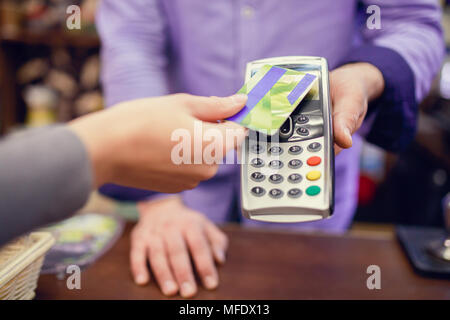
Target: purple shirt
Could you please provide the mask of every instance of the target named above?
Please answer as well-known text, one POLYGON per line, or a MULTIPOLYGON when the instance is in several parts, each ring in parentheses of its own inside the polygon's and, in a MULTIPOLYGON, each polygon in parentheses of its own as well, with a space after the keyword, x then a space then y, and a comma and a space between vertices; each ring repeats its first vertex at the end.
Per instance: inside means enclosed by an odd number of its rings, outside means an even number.
MULTIPOLYGON (((365 6, 359 7, 354 0, 337 1, 333 0, 308 1, 288 0, 279 1, 267 0, 189 0, 146 1, 142 0, 102 0, 97 19, 99 32, 102 40, 102 79, 107 106, 124 100, 182 92, 208 96, 212 95, 223 96, 235 93, 243 84, 246 63, 252 60, 277 56, 302 55, 322 56, 327 58, 331 70, 345 62, 366 61, 376 65, 385 77, 386 89, 382 97, 370 105, 371 120, 365 133, 355 134, 353 147, 342 152, 336 159, 336 203, 334 216, 327 220, 309 223, 285 225, 281 227, 302 228, 319 228, 334 231, 344 231, 351 222, 357 200, 359 169, 359 158, 363 135, 387 149, 398 150, 405 146, 414 134, 418 101, 424 97, 443 58, 443 44, 438 1, 426 0, 371 0, 367 5, 378 4, 381 9, 381 29, 370 30, 365 27, 365 6)), ((239 205, 239 171, 237 165, 222 165, 216 177, 199 185, 196 189, 181 193, 186 205, 203 213, 216 222, 225 222, 239 205)), ((244 219, 243 224, 260 224, 244 219)))

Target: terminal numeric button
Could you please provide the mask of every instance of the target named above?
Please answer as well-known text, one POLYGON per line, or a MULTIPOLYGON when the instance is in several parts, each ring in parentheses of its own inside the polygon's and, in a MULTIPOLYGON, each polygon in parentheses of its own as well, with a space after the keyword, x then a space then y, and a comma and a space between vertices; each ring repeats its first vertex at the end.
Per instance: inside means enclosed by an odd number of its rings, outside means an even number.
POLYGON ((279 184, 280 183, 284 180, 282 175, 278 174, 273 174, 269 177, 269 181, 275 184, 279 184))
POLYGON ((279 155, 283 153, 283 149, 281 147, 277 146, 274 146, 269 149, 269 153, 275 155, 279 155))
POLYGON ((289 182, 294 183, 300 183, 302 181, 302 177, 301 175, 297 173, 292 173, 294 174, 289 175, 288 180, 289 182))
POLYGON ((288 191, 288 196, 292 198, 298 198, 302 195, 302 191, 301 190, 297 188, 293 188, 288 191))
POLYGON ((270 160, 269 166, 274 169, 281 169, 283 166, 283 162, 279 160, 272 160, 271 162, 270 160))
POLYGON ((310 144, 309 144, 307 148, 309 150, 307 151, 313 152, 317 152, 321 150, 322 146, 319 142, 314 142, 310 144))
POLYGON ((311 157, 307 160, 307 164, 310 166, 316 166, 320 164, 321 162, 321 158, 317 156, 312 156, 314 157, 311 157))
POLYGON ((289 161, 288 166, 292 169, 297 169, 301 167, 303 163, 302 162, 301 160, 297 159, 293 159, 289 161))
POLYGON ((319 194, 321 190, 319 186, 311 186, 306 189, 306 194, 310 196, 314 196, 319 194))
POLYGON ((264 188, 260 187, 254 187, 251 189, 251 193, 255 196, 260 197, 264 195, 266 191, 265 190, 264 188))
POLYGON ((256 168, 259 168, 264 166, 264 160, 260 158, 255 158, 251 160, 251 165, 256 168))
POLYGON ((251 179, 255 181, 256 182, 260 182, 264 180, 265 179, 265 175, 259 172, 255 172, 251 174, 251 179))
POLYGON ((250 147, 250 151, 254 153, 259 154, 263 152, 264 151, 264 147, 262 145, 256 144, 251 144, 250 147))
POLYGON ((289 153, 293 155, 297 155, 301 153, 302 153, 303 149, 301 146, 296 145, 289 147, 289 153))
POLYGON ((299 134, 301 136, 308 136, 309 134, 309 130, 307 128, 301 127, 296 130, 297 134, 299 134))
POLYGON ((270 190, 269 194, 272 198, 277 199, 282 197, 283 195, 283 191, 279 189, 273 189, 271 190, 270 190))
POLYGON ((304 115, 301 115, 297 118, 296 122, 299 124, 306 124, 309 120, 309 118, 308 117, 304 115))

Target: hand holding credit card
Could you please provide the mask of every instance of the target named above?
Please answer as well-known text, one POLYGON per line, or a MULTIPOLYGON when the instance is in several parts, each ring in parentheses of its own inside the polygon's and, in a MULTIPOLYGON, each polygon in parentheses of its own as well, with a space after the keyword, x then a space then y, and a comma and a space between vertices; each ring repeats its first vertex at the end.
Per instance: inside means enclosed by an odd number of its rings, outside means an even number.
POLYGON ((271 135, 276 133, 295 108, 302 100, 312 87, 317 79, 316 75, 305 72, 301 72, 269 65, 265 65, 237 92, 247 94, 248 98, 247 104, 240 112, 229 118, 227 120, 235 122, 245 127, 271 135))

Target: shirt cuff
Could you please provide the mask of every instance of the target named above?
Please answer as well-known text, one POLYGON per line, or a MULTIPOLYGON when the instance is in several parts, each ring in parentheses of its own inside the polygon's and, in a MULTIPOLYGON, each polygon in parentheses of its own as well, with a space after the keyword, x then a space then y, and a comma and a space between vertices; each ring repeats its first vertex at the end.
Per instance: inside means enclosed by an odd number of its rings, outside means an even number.
POLYGON ((367 141, 379 146, 388 151, 396 152, 405 149, 414 138, 417 126, 418 104, 415 97, 415 78, 412 70, 406 61, 400 54, 393 50, 386 47, 371 45, 363 45, 352 50, 340 65, 358 62, 366 62, 372 64, 380 70, 384 78, 385 86, 383 93, 379 98, 369 103, 368 117, 375 112, 373 123, 366 137, 367 141))
POLYGON ((119 201, 127 201, 134 202, 155 200, 165 198, 170 195, 168 194, 162 193, 141 189, 126 187, 114 184, 106 184, 99 188, 99 192, 104 195, 119 201))

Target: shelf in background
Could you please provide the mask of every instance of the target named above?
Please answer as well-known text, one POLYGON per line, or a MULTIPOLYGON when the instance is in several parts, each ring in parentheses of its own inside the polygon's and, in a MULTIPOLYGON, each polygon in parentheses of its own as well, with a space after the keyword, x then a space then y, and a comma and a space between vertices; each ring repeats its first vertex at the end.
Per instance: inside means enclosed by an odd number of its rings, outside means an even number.
POLYGON ((15 64, 11 62, 15 56, 15 52, 29 49, 35 46, 53 48, 69 48, 83 51, 95 50, 100 47, 100 41, 94 30, 85 32, 64 30, 37 30, 10 28, 0 25, 0 68, 1 72, 0 83, 0 135, 4 134, 8 132, 17 125, 17 111, 19 107, 17 99, 18 93, 15 79, 16 75, 15 64))
POLYGON ((68 32, 56 31, 35 31, 23 30, 15 32, 3 32, 7 30, 3 30, 0 34, 0 42, 11 43, 16 43, 28 45, 36 45, 59 46, 74 47, 95 48, 100 46, 100 40, 96 34, 75 32, 67 31, 68 32))

